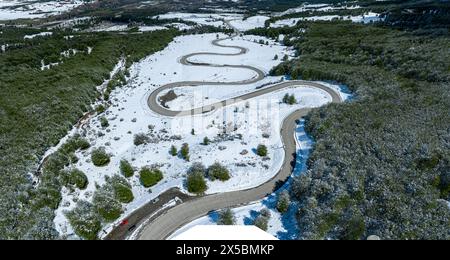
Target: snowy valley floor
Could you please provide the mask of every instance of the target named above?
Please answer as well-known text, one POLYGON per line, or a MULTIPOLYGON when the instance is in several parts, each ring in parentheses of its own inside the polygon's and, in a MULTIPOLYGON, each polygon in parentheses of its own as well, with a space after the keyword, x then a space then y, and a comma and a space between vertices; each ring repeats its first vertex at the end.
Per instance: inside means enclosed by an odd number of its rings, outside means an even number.
MULTIPOLYGON (((194 162, 201 162, 207 167, 218 161, 230 170, 232 178, 226 182, 208 182, 208 194, 246 189, 260 185, 273 177, 281 166, 284 156, 280 135, 280 126, 284 118, 297 109, 305 107, 319 107, 331 101, 327 93, 307 87, 287 89, 269 94, 206 114, 192 117, 168 118, 154 114, 147 106, 147 98, 152 91, 168 83, 183 81, 214 81, 233 82, 247 79, 254 76, 252 71, 207 67, 194 67, 181 65, 178 61, 181 56, 192 53, 203 52, 236 53, 235 49, 223 48, 211 45, 211 41, 216 38, 216 34, 179 36, 164 50, 148 57, 132 66, 130 79, 128 85, 113 92, 111 96, 112 104, 106 112, 92 119, 82 131, 93 145, 88 151, 76 154, 81 160, 71 168, 77 168, 85 172, 90 182, 86 190, 71 192, 67 189, 63 189, 63 200, 57 212, 55 223, 59 232, 68 237, 74 236, 73 231, 65 216, 65 212, 73 208, 78 200, 91 200, 97 185, 104 185, 106 176, 118 175, 120 160, 127 159, 137 171, 146 166, 157 166, 164 172, 164 179, 150 189, 142 187, 138 172, 129 181, 136 200, 125 206, 123 217, 140 207, 171 187, 177 187, 186 192, 184 185, 186 171, 194 162), (90 156, 92 150, 103 146, 111 156, 111 162, 105 167, 97 167, 92 164, 90 156), (181 158, 170 156, 169 151, 171 146, 181 147, 183 143, 189 143, 191 158, 189 163, 181 158), (144 133, 151 138, 151 142, 145 145, 135 146, 133 142, 134 134, 144 133), (256 155, 255 148, 260 144, 265 144, 269 149, 269 156, 264 159, 256 155), (288 93, 295 95, 299 103, 291 106, 280 102, 283 96, 288 93), (100 127, 100 120, 103 116, 107 118, 110 126, 106 128, 100 127), (204 136, 213 141, 207 146, 202 144, 204 136)), ((215 64, 236 64, 251 65, 267 72, 282 61, 275 58, 293 54, 290 50, 270 40, 268 45, 256 43, 263 38, 255 36, 243 36, 222 43, 233 45, 238 45, 249 49, 248 53, 240 56, 224 57, 197 56, 192 58, 196 61, 211 62, 215 64)), ((220 100, 250 92, 260 86, 272 82, 276 82, 281 79, 268 77, 261 82, 246 86, 199 87, 199 88, 188 87, 175 90, 181 96, 170 103, 170 107, 197 107, 212 100, 220 100)), ((273 223, 274 228, 281 225, 273 223)))

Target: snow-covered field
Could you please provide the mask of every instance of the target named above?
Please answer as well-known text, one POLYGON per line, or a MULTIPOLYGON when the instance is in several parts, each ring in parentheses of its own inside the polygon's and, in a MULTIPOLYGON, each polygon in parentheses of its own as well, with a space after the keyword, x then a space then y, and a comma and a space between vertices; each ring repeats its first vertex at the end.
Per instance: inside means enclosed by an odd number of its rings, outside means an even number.
POLYGON ((338 10, 352 10, 362 8, 358 5, 348 5, 332 6, 328 4, 304 4, 298 7, 289 9, 283 12, 276 14, 276 16, 281 16, 296 13, 308 12, 313 11, 322 12, 326 12, 338 10))
MULTIPOLYGON (((270 179, 279 169, 284 157, 279 130, 283 118, 300 107, 318 107, 332 100, 326 93, 314 89, 302 88, 285 90, 265 95, 246 102, 218 110, 209 114, 182 118, 167 118, 154 114, 147 106, 147 97, 155 89, 165 84, 179 81, 206 80, 237 81, 249 76, 228 71, 221 68, 200 68, 181 65, 177 60, 184 55, 197 52, 213 52, 232 53, 237 50, 212 46, 210 42, 216 38, 216 34, 180 36, 164 50, 148 57, 132 67, 130 84, 126 87, 115 91, 111 97, 113 104, 104 114, 109 120, 110 126, 106 130, 100 126, 99 117, 93 118, 86 126, 87 136, 94 148, 103 147, 112 155, 111 162, 108 166, 101 168, 95 167, 90 160, 90 151, 77 154, 80 159, 75 167, 85 172, 90 182, 87 190, 70 193, 64 188, 62 205, 57 211, 56 226, 63 235, 72 233, 63 212, 73 208, 79 199, 91 200, 96 185, 103 185, 105 176, 119 175, 119 164, 122 159, 128 159, 137 170, 145 166, 158 165, 164 173, 164 179, 150 190, 143 187, 139 182, 138 174, 130 180, 135 200, 126 207, 124 215, 128 214, 171 187, 178 187, 184 190, 183 184, 186 171, 193 162, 202 162, 206 167, 218 161, 229 168, 233 178, 226 182, 208 182, 208 193, 238 190, 254 187, 270 179), (172 145, 179 147, 184 143, 188 143, 191 151, 191 162, 169 155, 169 150, 172 145), (136 147, 133 143, 133 135, 144 132, 153 138, 153 143, 136 147), (290 106, 279 103, 285 93, 294 93, 299 101, 298 105, 290 106), (261 143, 269 146, 269 159, 264 160, 255 154, 254 149, 261 143), (205 146, 201 144, 206 135, 212 140, 212 144, 205 146), (193 128, 196 135, 190 134, 193 128), (228 134, 220 136, 224 131, 228 134)), ((251 50, 246 55, 228 57, 224 61, 233 64, 253 64, 267 72, 280 61, 274 61, 273 56, 290 52, 272 42, 268 45, 261 45, 253 41, 261 39, 252 35, 236 40, 251 50)), ((229 88, 229 93, 224 88, 222 95, 232 95, 236 88, 229 88)))
POLYGON ((382 19, 378 13, 369 12, 363 15, 351 16, 328 15, 319 16, 315 16, 299 18, 291 18, 287 19, 279 20, 269 26, 276 28, 287 26, 294 26, 300 21, 323 21, 340 20, 351 21, 355 23, 368 23, 381 21, 382 19))
POLYGON ((2 0, 0 3, 0 20, 7 20, 24 19, 31 18, 29 19, 48 17, 48 16, 60 14, 71 10, 84 4, 87 1, 77 0, 64 0, 54 1, 38 2, 31 0, 2 0))
POLYGON ((220 13, 216 14, 204 13, 177 13, 173 12, 171 13, 164 14, 156 16, 152 18, 169 19, 179 19, 184 21, 191 22, 202 25, 208 25, 218 27, 226 27, 224 20, 242 19, 243 15, 234 13, 220 13))
MULTIPOLYGON (((265 209, 269 210, 271 216, 268 222, 268 233, 281 240, 286 240, 295 239, 298 229, 297 222, 295 217, 296 213, 295 206, 291 205, 287 212, 283 214, 281 214, 276 210, 277 196, 282 192, 289 189, 292 179, 276 192, 265 198, 264 200, 255 202, 249 205, 232 209, 235 216, 237 225, 253 225, 261 210, 265 209)), ((298 159, 292 176, 298 176, 306 171, 306 163, 313 143, 311 139, 306 135, 304 127, 304 120, 301 121, 296 130, 297 149, 298 159)), ((171 235, 168 239, 174 239, 197 225, 217 225, 218 215, 217 211, 195 220, 188 224, 182 227, 171 235)), ((345 100, 347 96, 343 96, 344 100, 345 100)))

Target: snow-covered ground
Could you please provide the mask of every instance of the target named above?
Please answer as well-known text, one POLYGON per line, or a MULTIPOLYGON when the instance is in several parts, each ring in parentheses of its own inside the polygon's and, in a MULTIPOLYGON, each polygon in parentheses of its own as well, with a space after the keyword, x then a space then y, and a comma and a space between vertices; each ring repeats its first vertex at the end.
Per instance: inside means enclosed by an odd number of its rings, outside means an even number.
POLYGON ((308 12, 312 11, 323 12, 339 10, 352 10, 362 8, 358 5, 344 5, 334 6, 327 4, 304 4, 298 7, 289 9, 283 12, 276 14, 276 16, 281 16, 296 13, 308 12))
POLYGON ((33 39, 37 37, 41 37, 50 36, 54 34, 51 32, 41 32, 41 33, 30 35, 26 35, 25 34, 24 39, 33 39))
POLYGON ((41 18, 59 14, 69 11, 86 3, 86 1, 78 0, 65 0, 53 1, 39 2, 32 0, 2 0, 0 3, 0 21, 3 20, 28 19, 41 18))
POLYGON ((378 13, 369 12, 363 15, 351 16, 328 15, 319 16, 315 16, 299 18, 291 18, 287 19, 279 20, 269 26, 276 28, 287 26, 294 26, 300 21, 323 21, 340 20, 351 21, 357 23, 368 23, 381 21, 382 19, 378 13))
POLYGON ((243 14, 229 13, 216 13, 218 14, 212 13, 178 13, 173 12, 152 17, 154 18, 169 19, 179 19, 185 21, 192 22, 201 25, 206 25, 218 27, 224 27, 227 25, 223 22, 226 20, 234 20, 238 19, 243 20, 243 14))
POLYGON ((246 31, 257 28, 265 27, 265 22, 270 18, 266 16, 257 15, 259 16, 253 16, 246 19, 239 19, 230 21, 230 24, 234 27, 240 31, 246 31))
MULTIPOLYGON (((282 187, 276 192, 265 198, 264 200, 255 202, 249 205, 232 209, 235 216, 237 225, 253 225, 261 210, 265 209, 269 210, 271 216, 268 223, 268 228, 267 232, 281 240, 286 240, 295 239, 298 229, 296 218, 296 207, 292 204, 286 213, 281 214, 276 210, 277 198, 278 194, 285 190, 288 190, 292 180, 291 179, 282 187)), ((297 176, 307 171, 306 162, 313 144, 312 140, 306 135, 304 127, 304 120, 301 121, 296 130, 297 150, 298 157, 294 171, 292 176, 297 176)), ((169 237, 169 239, 173 239, 194 227, 198 225, 216 225, 218 218, 218 212, 213 212, 208 215, 195 220, 188 224, 182 227, 169 237)))
MULTIPOLYGON (((205 52, 236 53, 235 49, 223 48, 211 45, 211 41, 216 38, 216 34, 178 36, 167 48, 146 58, 140 62, 132 66, 130 83, 125 87, 114 91, 111 96, 112 104, 105 113, 92 119, 85 128, 92 147, 89 151, 76 154, 80 161, 73 166, 85 172, 90 182, 86 190, 69 193, 68 189, 63 189, 63 199, 55 220, 57 228, 61 233, 70 235, 72 231, 64 215, 64 211, 72 209, 79 199, 91 200, 97 185, 102 185, 105 181, 105 176, 119 175, 119 164, 122 159, 127 159, 138 170, 146 166, 158 166, 164 173, 164 179, 149 190, 140 185, 138 173, 130 179, 135 200, 125 207, 124 216, 140 207, 169 188, 176 187, 185 190, 183 185, 186 171, 194 162, 202 162, 206 167, 216 162, 220 162, 230 170, 232 177, 228 182, 208 182, 208 193, 213 193, 245 189, 260 185, 274 176, 281 166, 284 156, 280 135, 280 127, 282 119, 298 108, 322 106, 332 100, 325 92, 314 89, 306 88, 288 89, 269 94, 206 114, 192 117, 167 118, 154 114, 147 106, 147 98, 152 91, 165 84, 182 81, 237 81, 252 77, 242 70, 237 72, 217 67, 201 68, 181 65, 178 61, 181 56, 192 53, 205 52), (97 147, 105 147, 112 157, 109 165, 101 168, 94 166, 90 160, 90 152, 97 147), (180 158, 169 155, 169 150, 172 145, 180 147, 184 142, 190 145, 191 161, 187 162, 180 158), (152 143, 139 146, 133 145, 133 135, 143 132, 152 138, 152 143), (299 103, 292 106, 280 104, 280 100, 287 93, 295 94, 299 103), (253 150, 260 144, 265 144, 269 149, 269 157, 265 159, 258 157, 253 150), (110 127, 103 129, 98 121, 101 116, 105 116, 109 121, 110 127), (201 144, 204 137, 210 138, 213 142, 207 146, 201 144), (190 134, 193 128, 196 135, 190 134)), ((250 53, 239 56, 214 58, 215 63, 250 64, 267 71, 282 61, 272 59, 276 55, 287 54, 291 52, 271 41, 269 45, 254 43, 261 38, 254 36, 245 36, 226 44, 239 44, 248 48, 250 53)), ((218 98, 234 95, 237 88, 224 88, 218 98)), ((194 59, 211 59, 205 56, 194 59)))

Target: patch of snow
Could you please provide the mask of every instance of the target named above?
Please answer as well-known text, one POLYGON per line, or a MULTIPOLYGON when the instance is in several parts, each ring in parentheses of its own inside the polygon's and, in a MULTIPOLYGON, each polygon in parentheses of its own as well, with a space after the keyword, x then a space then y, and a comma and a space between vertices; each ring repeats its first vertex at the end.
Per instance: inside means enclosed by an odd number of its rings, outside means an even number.
MULTIPOLYGON (((119 175, 119 164, 122 159, 126 159, 138 170, 145 166, 157 165, 164 173, 164 179, 149 190, 140 184, 138 172, 130 180, 135 200, 124 207, 124 217, 171 187, 177 187, 186 192, 183 184, 186 171, 194 162, 201 162, 207 167, 215 162, 220 162, 230 170, 232 177, 228 182, 208 182, 208 193, 246 189, 257 186, 272 178, 279 169, 284 158, 280 135, 280 124, 284 118, 298 108, 320 106, 331 101, 327 93, 315 89, 301 88, 292 88, 269 94, 206 114, 189 117, 168 118, 154 114, 147 106, 147 99, 151 92, 165 84, 184 81, 209 81, 213 80, 236 81, 251 76, 241 69, 239 73, 219 67, 197 67, 181 65, 178 60, 181 56, 192 53, 203 52, 236 53, 236 50, 212 46, 210 42, 216 39, 216 34, 179 36, 163 50, 145 58, 131 67, 129 83, 126 87, 116 89, 111 95, 112 104, 103 115, 92 118, 84 127, 92 146, 90 150, 76 154, 80 161, 73 166, 86 173, 90 183, 86 190, 73 193, 64 192, 62 205, 57 211, 56 225, 63 234, 68 224, 63 212, 73 206, 78 199, 91 200, 96 187, 105 183, 105 176, 119 175), (97 147, 105 147, 107 152, 111 154, 111 163, 105 167, 95 167, 90 160, 90 152, 97 147), (173 144, 179 148, 184 143, 188 143, 191 151, 191 161, 187 162, 180 158, 171 156, 168 151, 173 144), (133 145, 133 136, 139 133, 146 133, 153 140, 148 144, 137 146, 133 145), (263 159, 256 155, 254 150, 260 143, 269 147, 269 159, 263 159), (279 103, 285 93, 295 94, 299 103, 292 106, 279 103), (102 129, 99 120, 104 115, 109 121, 110 127, 102 129), (207 146, 201 144, 206 135, 213 141, 207 146), (196 135, 190 134, 193 128, 196 135)), ((261 45, 253 42, 251 37, 235 40, 249 47, 249 54, 224 58, 223 62, 234 64, 251 64, 267 72, 280 61, 272 61, 274 55, 290 51, 274 45, 261 45)), ((219 96, 233 95, 237 88, 230 88, 228 94, 225 89, 219 96)), ((233 44, 237 42, 231 41, 226 44, 233 44)), ((208 60, 207 56, 199 58, 208 60)), ((215 59, 217 64, 221 59, 215 59)), ((225 38, 223 34, 218 35, 225 38)))
POLYGON ((259 16, 253 16, 246 19, 245 20, 241 19, 235 20, 231 20, 230 23, 232 26, 240 31, 246 31, 257 28, 261 28, 265 27, 265 22, 270 18, 266 16, 262 16, 258 15, 259 16))
POLYGON ((217 27, 224 27, 226 26, 224 22, 225 20, 242 19, 244 15, 233 13, 222 13, 218 14, 212 13, 213 14, 207 13, 180 13, 173 12, 156 16, 152 18, 167 19, 179 19, 184 21, 193 22, 200 25, 207 25, 217 27))
POLYGON ((365 23, 365 24, 369 23, 382 21, 380 14, 369 12, 363 15, 351 16, 328 15, 297 18, 292 18, 279 20, 271 24, 270 27, 277 28, 288 26, 288 27, 295 26, 300 21, 327 21, 338 20, 351 21, 355 23, 365 23))
POLYGON ((26 35, 25 34, 24 39, 33 39, 37 37, 44 37, 53 35, 53 32, 41 32, 41 33, 30 35, 26 35))
POLYGON ((86 3, 86 1, 80 0, 69 0, 49 1, 41 2, 33 0, 2 0, 0 3, 0 21, 3 20, 29 19, 42 18, 60 14, 67 12, 86 3))

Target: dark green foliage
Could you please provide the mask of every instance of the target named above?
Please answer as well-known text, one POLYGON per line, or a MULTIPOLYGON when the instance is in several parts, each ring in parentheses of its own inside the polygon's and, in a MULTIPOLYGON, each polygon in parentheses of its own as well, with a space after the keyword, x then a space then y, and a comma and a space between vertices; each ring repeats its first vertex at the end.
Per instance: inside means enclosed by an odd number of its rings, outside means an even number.
POLYGON ((173 145, 173 147, 172 145, 169 153, 173 156, 177 156, 178 152, 177 148, 175 148, 177 147, 173 145))
POLYGON ((206 146, 207 145, 209 145, 211 141, 210 140, 208 137, 206 137, 203 139, 203 143, 202 144, 206 146))
POLYGON ((163 179, 163 174, 159 169, 153 168, 154 169, 149 168, 145 167, 147 168, 143 168, 140 172, 140 180, 142 185, 147 188, 151 187, 157 184, 157 183, 163 179))
POLYGON ((210 166, 207 170, 207 177, 212 181, 218 180, 222 181, 226 181, 230 179, 230 173, 228 169, 219 163, 214 163, 214 164, 210 166))
POLYGON ((194 163, 188 171, 187 176, 186 185, 188 189, 189 192, 201 195, 202 194, 208 189, 205 178, 206 169, 205 168, 202 164, 198 163, 194 163))
MULTIPOLYGON (((292 43, 300 54, 300 59, 286 62, 273 70, 273 74, 296 74, 307 80, 334 80, 347 85, 357 97, 352 102, 338 105, 333 104, 313 111, 307 118, 306 129, 316 142, 308 162, 309 171, 295 180, 291 189, 292 195, 299 201, 298 220, 301 227, 299 237, 306 239, 364 239, 373 233, 384 239, 449 239, 450 212, 448 206, 438 200, 446 195, 440 180, 449 167, 448 136, 450 80, 450 52, 450 40, 448 36, 422 35, 380 27, 337 22, 301 23, 296 29, 306 28, 306 33, 292 43)), ((286 38, 300 36, 295 31, 286 38)))
POLYGON ((147 135, 143 133, 139 133, 134 136, 134 145, 139 146, 145 144, 147 144, 150 140, 150 139, 147 135))
POLYGON ((106 117, 101 117, 100 120, 101 127, 106 128, 109 126, 109 122, 106 117))
POLYGON ((121 203, 112 196, 112 192, 109 187, 102 187, 96 191, 93 198, 93 204, 95 207, 96 211, 101 218, 103 222, 108 222, 106 223, 112 222, 118 219, 122 213, 122 207, 121 203))
POLYGON ((285 213, 288 211, 290 204, 290 198, 289 194, 287 190, 285 190, 279 194, 278 197, 277 206, 277 210, 281 213, 285 213))
POLYGON ((236 219, 234 213, 231 209, 226 209, 219 212, 219 215, 217 223, 219 225, 235 225, 236 223, 236 219))
POLYGON ((261 144, 260 146, 259 144, 256 150, 257 155, 262 156, 260 157, 264 157, 268 155, 268 151, 267 146, 261 144))
POLYGON ((69 172, 69 184, 73 185, 79 189, 83 190, 87 188, 88 182, 89 184, 87 177, 84 172, 81 171, 77 169, 74 169, 69 172))
POLYGON ((189 145, 186 143, 184 143, 181 148, 180 153, 181 157, 187 161, 191 160, 190 159, 189 150, 189 145))
POLYGON ((286 104, 293 105, 297 103, 297 101, 295 97, 295 95, 291 95, 287 94, 283 97, 282 102, 286 104))
POLYGON ((127 178, 129 178, 133 176, 134 174, 134 169, 130 163, 126 160, 121 160, 120 165, 120 171, 123 176, 127 178))
POLYGON ((79 201, 76 207, 72 211, 65 213, 68 219, 76 234, 82 238, 89 240, 96 240, 99 233, 101 229, 101 222, 99 217, 96 213, 94 207, 91 203, 84 201, 79 201))
MULTIPOLYGON (((14 239, 23 238, 30 229, 47 222, 36 218, 53 217, 46 214, 40 214, 39 210, 48 207, 54 208, 59 205, 61 188, 64 183, 62 170, 76 160, 73 153, 78 149, 89 149, 89 143, 81 139, 82 148, 73 149, 77 144, 71 141, 69 145, 65 145, 43 165, 38 188, 34 188, 26 174, 34 171, 46 150, 57 143, 73 126, 82 115, 90 110, 90 106, 99 96, 95 87, 101 84, 109 75, 121 56, 129 56, 128 62, 130 63, 165 47, 177 33, 173 30, 139 34, 124 35, 109 33, 79 33, 54 30, 53 36, 36 38, 32 40, 23 40, 25 35, 39 33, 37 29, 17 28, 8 28, 2 27, 1 44, 11 43, 16 45, 0 55, 0 84, 2 91, 0 98, 0 162, 0 210, 3 214, 0 226, 0 239, 14 239), (60 53, 70 49, 78 49, 79 53, 69 58, 64 58, 64 62, 48 70, 41 71, 41 60, 47 63, 60 58, 60 53), (68 35, 76 35, 69 42, 63 38, 68 35), (89 56, 86 51, 88 47, 93 47, 94 51, 89 56)), ((48 229, 42 231, 42 237, 51 237, 54 232, 48 224, 48 229)))
POLYGON ((126 204, 131 202, 134 200, 134 196, 131 189, 131 185, 127 182, 127 180, 122 177, 116 175, 108 179, 107 184, 111 186, 112 189, 114 194, 114 198, 120 202, 126 204))
POLYGON ((110 157, 106 152, 104 148, 100 148, 93 150, 91 153, 91 158, 92 162, 95 166, 100 167, 108 165, 110 161, 110 157))

